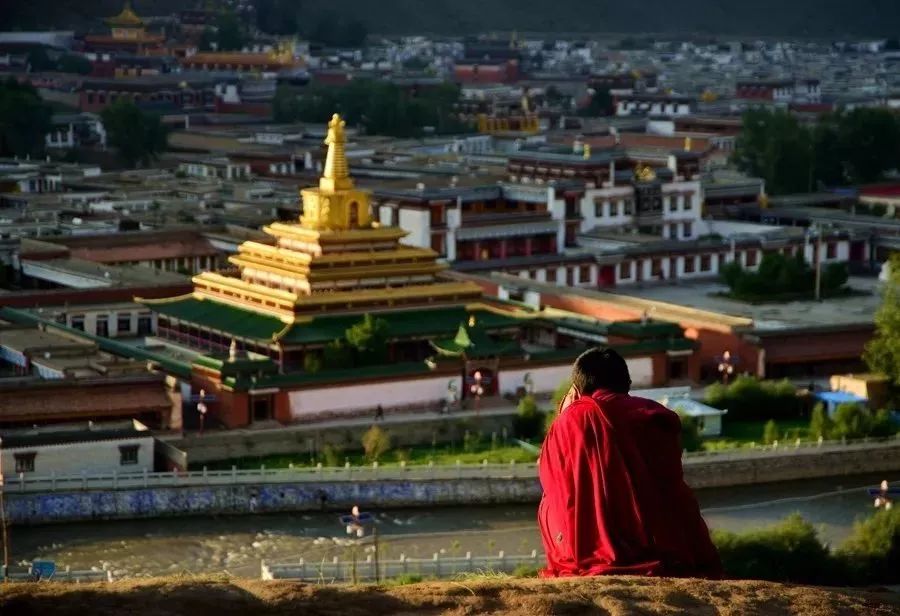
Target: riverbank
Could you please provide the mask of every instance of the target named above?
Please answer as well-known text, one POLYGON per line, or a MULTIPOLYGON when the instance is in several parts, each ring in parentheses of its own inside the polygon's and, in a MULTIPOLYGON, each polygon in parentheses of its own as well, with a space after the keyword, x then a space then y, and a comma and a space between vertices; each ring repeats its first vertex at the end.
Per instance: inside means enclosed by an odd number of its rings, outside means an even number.
MULTIPOLYGON (((24 477, 6 487, 8 520, 14 525, 92 520, 221 515, 332 510, 347 511, 353 506, 389 508, 526 503, 538 502, 541 492, 535 465, 508 464, 504 465, 464 465, 445 467, 375 467, 203 472, 183 474, 162 473, 97 477, 45 478, 24 477)), ((900 438, 889 441, 803 448, 786 448, 755 452, 721 453, 687 457, 684 463, 685 480, 693 489, 717 488, 900 470, 900 438)))
POLYGON ((186 576, 99 584, 9 584, 0 595, 0 612, 12 614, 119 616, 124 613, 134 616, 165 614, 173 616, 227 616, 292 614, 362 616, 405 614, 480 614, 537 616, 555 614, 607 614, 613 616, 672 613, 776 616, 794 614, 822 616, 855 614, 877 616, 900 613, 900 595, 883 590, 830 589, 752 581, 713 582, 704 580, 614 577, 555 580, 496 578, 469 578, 448 582, 433 582, 391 587, 334 585, 320 586, 286 582, 262 582, 231 578, 186 576))

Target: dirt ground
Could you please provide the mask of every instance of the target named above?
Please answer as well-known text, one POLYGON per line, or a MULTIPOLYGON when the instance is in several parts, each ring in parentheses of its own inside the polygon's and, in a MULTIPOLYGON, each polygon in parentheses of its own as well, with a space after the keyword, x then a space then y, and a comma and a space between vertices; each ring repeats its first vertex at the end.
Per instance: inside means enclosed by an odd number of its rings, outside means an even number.
POLYGON ((494 579, 429 582, 388 588, 344 585, 322 586, 288 582, 268 582, 221 577, 173 577, 98 584, 0 584, 0 612, 3 616, 60 615, 85 616, 143 616, 320 615, 360 616, 425 614, 430 615, 609 615, 680 614, 764 616, 793 615, 814 616, 854 614, 877 615, 900 614, 900 594, 884 590, 827 589, 749 581, 712 582, 699 580, 614 577, 551 581, 532 579, 494 579))

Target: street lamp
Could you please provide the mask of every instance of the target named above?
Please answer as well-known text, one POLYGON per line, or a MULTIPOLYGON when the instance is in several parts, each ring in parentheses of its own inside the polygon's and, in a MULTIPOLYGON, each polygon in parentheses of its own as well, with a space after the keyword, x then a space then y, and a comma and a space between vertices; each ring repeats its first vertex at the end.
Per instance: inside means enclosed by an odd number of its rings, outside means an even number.
POLYGON ((729 380, 733 374, 735 370, 736 359, 732 357, 731 351, 726 350, 719 359, 718 367, 718 371, 722 376, 723 384, 727 385, 729 380))
POLYGON ((199 434, 202 435, 204 430, 205 421, 205 417, 208 410, 207 406, 204 401, 205 395, 205 390, 201 388, 199 395, 199 400, 197 404, 197 410, 199 414, 200 426, 199 434))
POLYGON ((891 488, 887 480, 883 480, 878 488, 868 490, 871 494, 875 496, 874 504, 875 508, 882 508, 886 510, 891 510, 893 505, 892 495, 900 494, 900 488, 891 488))
POLYGON ((0 534, 2 534, 3 546, 3 580, 8 582, 9 568, 9 541, 5 502, 5 481, 2 464, 3 455, 2 446, 3 444, 2 437, 0 437, 0 534))
POLYGON ((480 369, 473 374, 474 381, 470 387, 470 391, 476 398, 476 414, 480 409, 480 401, 481 397, 484 393, 484 387, 482 386, 483 376, 480 369))
POLYGON ((807 239, 815 238, 816 242, 813 253, 813 257, 815 276, 815 300, 820 302, 821 296, 822 252, 822 231, 814 224, 807 229, 806 235, 807 239))
POLYGON ((375 524, 375 516, 367 512, 361 512, 358 506, 354 505, 349 516, 346 515, 339 518, 341 523, 345 525, 347 534, 351 537, 353 547, 352 554, 352 566, 351 575, 353 584, 357 584, 357 552, 359 544, 365 536, 365 530, 367 526, 371 526, 374 548, 375 570, 375 582, 379 583, 379 557, 377 528, 375 524))

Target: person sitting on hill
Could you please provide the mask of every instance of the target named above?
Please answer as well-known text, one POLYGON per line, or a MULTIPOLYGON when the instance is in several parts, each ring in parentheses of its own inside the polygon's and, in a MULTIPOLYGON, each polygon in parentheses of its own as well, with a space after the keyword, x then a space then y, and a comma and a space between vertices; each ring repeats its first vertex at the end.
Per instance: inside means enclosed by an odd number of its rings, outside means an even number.
POLYGON ((587 576, 613 574, 722 578, 721 563, 693 493, 683 480, 680 419, 676 413, 653 401, 629 395, 631 380, 626 362, 615 350, 594 348, 582 354, 574 363, 571 387, 544 441, 539 460, 539 475, 544 494, 537 514, 547 561, 543 577, 587 576))

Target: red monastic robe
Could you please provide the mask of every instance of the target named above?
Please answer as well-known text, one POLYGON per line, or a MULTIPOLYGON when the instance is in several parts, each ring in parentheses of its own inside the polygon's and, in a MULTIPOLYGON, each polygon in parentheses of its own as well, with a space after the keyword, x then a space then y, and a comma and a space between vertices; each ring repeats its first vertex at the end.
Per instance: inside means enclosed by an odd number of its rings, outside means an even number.
POLYGON ((547 561, 544 577, 616 574, 682 576, 721 578, 721 564, 693 493, 683 480, 680 438, 680 420, 676 413, 653 401, 601 390, 570 403, 553 423, 544 442, 539 461, 540 480, 544 491, 538 514, 547 561))

